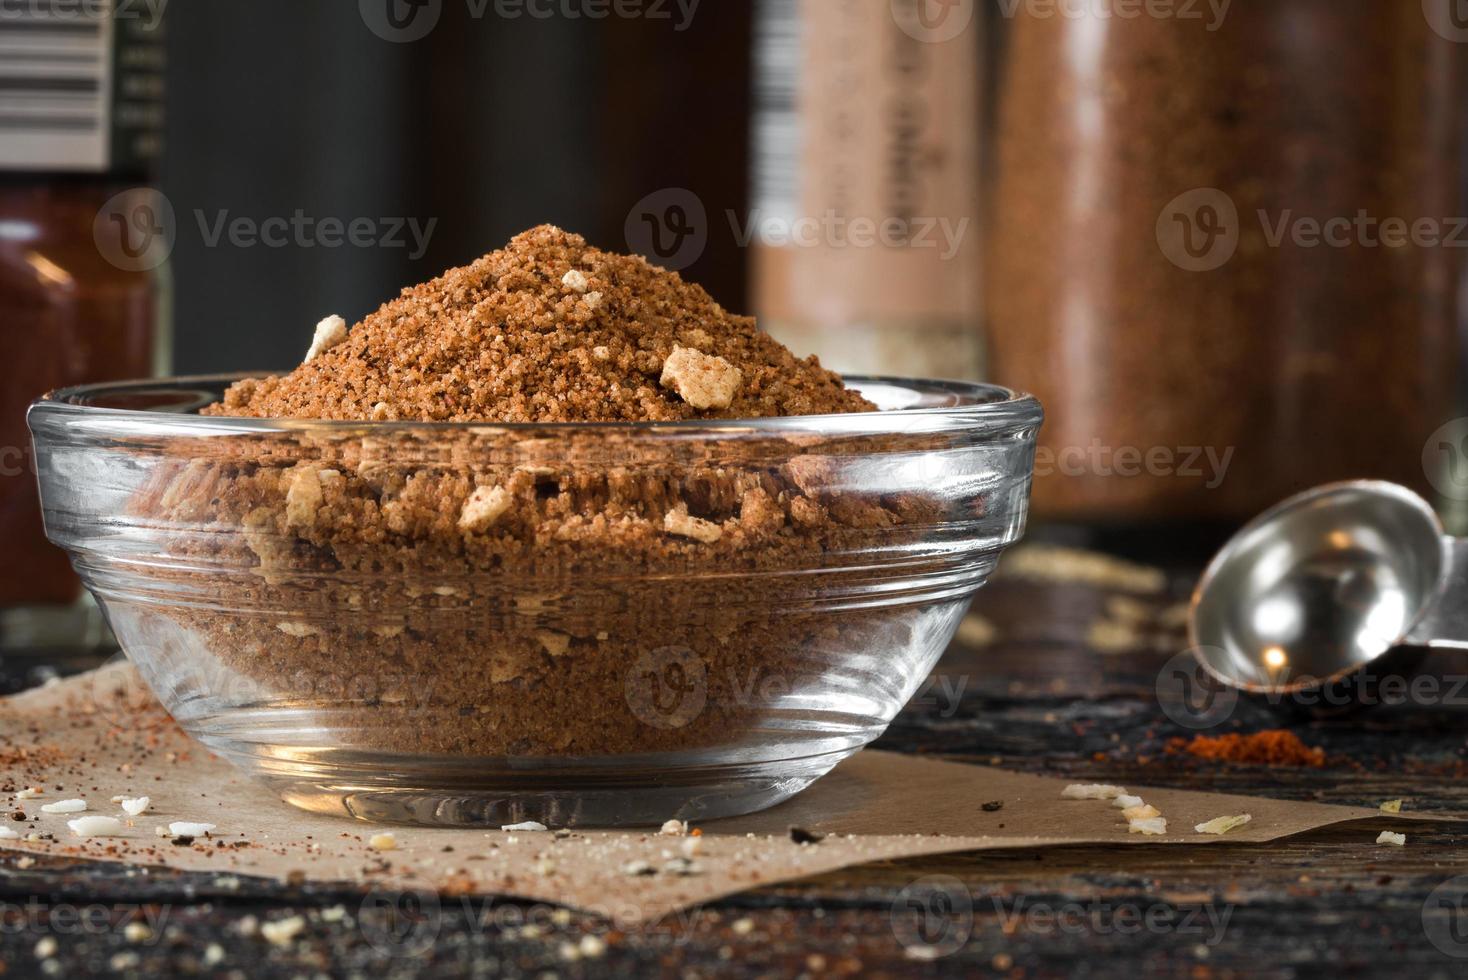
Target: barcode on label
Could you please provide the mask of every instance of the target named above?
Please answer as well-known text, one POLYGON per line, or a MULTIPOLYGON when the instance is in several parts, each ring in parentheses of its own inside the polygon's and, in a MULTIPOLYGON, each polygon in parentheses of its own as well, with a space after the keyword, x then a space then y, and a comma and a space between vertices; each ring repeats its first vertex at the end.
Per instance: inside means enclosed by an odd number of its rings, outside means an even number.
POLYGON ((755 29, 751 201, 761 218, 793 223, 800 215, 800 187, 801 127, 798 100, 802 55, 800 0, 757 0, 755 29))
POLYGON ((0 169, 101 171, 109 166, 112 57, 114 24, 110 0, 79 3, 74 0, 0 0, 0 169))

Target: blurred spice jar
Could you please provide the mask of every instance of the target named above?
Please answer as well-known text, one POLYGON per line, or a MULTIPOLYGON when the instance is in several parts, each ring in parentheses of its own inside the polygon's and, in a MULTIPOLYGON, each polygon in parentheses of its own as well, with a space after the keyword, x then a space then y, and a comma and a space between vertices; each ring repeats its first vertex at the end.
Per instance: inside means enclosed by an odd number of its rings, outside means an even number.
POLYGON ((995 376, 1041 397, 1048 415, 1037 465, 1035 512, 1053 519, 1132 524, 1176 520, 1239 520, 1299 489, 1328 480, 1379 476, 1427 490, 1423 448, 1438 426, 1456 415, 1458 296, 1468 231, 1462 228, 1465 116, 1460 110, 1467 47, 1414 3, 1313 0, 1229 5, 1223 15, 1200 3, 1194 15, 1110 17, 1104 0, 1070 3, 1067 17, 1022 5, 1001 25, 987 260, 987 312, 995 376))
POLYGON ((94 242, 93 231, 98 212, 119 187, 61 176, 34 180, 10 177, 0 181, 0 307, 4 320, 5 345, 0 363, 0 533, 12 560, 0 562, 0 608, 8 610, 31 604, 67 604, 79 598, 82 590, 64 553, 47 542, 43 533, 25 416, 29 401, 51 389, 100 380, 147 376, 154 372, 159 301, 156 275, 120 268, 107 260, 94 242))
POLYGON ((96 607, 89 605, 64 553, 44 538, 26 417, 28 402, 50 390, 83 383, 148 376, 167 363, 167 257, 172 213, 162 196, 147 187, 161 154, 165 20, 131 15, 113 5, 30 4, 4 14, 9 29, 0 32, 0 64, 5 64, 6 99, 0 137, 0 447, 0 651, 92 647, 105 636, 96 607))

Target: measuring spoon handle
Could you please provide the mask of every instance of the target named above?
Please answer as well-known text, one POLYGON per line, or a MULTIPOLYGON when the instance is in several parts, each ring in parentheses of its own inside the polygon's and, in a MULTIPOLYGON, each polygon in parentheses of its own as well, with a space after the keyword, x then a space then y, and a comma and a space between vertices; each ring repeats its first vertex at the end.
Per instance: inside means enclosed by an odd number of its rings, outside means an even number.
POLYGON ((1435 599, 1422 618, 1403 639, 1403 644, 1441 649, 1468 649, 1468 539, 1444 536, 1445 552, 1449 556, 1447 568, 1441 579, 1441 586, 1435 599))

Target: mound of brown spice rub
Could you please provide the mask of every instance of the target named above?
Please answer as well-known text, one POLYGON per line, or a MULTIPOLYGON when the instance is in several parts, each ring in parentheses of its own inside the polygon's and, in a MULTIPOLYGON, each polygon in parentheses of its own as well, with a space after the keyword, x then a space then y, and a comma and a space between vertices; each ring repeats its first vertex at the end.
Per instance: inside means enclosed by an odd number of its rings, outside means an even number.
POLYGON ((800 359, 744 318, 725 312, 704 290, 637 257, 609 254, 564 231, 544 225, 521 234, 505 248, 403 293, 349 329, 338 317, 321 322, 305 362, 286 375, 239 381, 204 415, 252 418, 487 423, 486 427, 321 429, 200 442, 157 470, 133 509, 184 528, 175 548, 220 571, 222 602, 150 613, 157 641, 180 644, 276 697, 334 706, 318 722, 338 747, 453 756, 599 756, 727 744, 769 707, 739 696, 753 677, 779 677, 779 691, 794 692, 829 669, 833 651, 902 646, 917 612, 900 606, 822 610, 816 601, 835 556, 921 533, 942 506, 926 494, 863 492, 843 468, 856 452, 883 449, 880 435, 833 452, 818 435, 748 434, 725 441, 713 430, 663 446, 640 429, 493 429, 492 423, 659 422, 870 412, 876 407, 811 358, 800 359), (639 679, 675 663, 699 670, 699 698, 668 718, 639 679))
POLYGON ((350 330, 338 316, 322 321, 305 363, 285 377, 241 381, 204 414, 257 417, 368 420, 538 422, 666 421, 699 418, 748 418, 867 411, 874 407, 811 357, 803 361, 758 329, 753 318, 730 315, 700 287, 639 257, 612 254, 590 247, 582 237, 546 225, 518 235, 505 248, 404 292, 350 330))

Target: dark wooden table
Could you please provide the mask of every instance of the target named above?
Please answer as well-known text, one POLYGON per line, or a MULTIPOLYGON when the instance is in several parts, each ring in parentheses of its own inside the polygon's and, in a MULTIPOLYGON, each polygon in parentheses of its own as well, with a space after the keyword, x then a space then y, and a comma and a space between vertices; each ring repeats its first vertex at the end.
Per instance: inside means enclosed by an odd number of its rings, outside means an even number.
MULTIPOLYGON (((809 975, 996 974, 1018 976, 1298 976, 1373 973, 1417 976, 1468 976, 1468 858, 1463 829, 1437 823, 1409 829, 1406 848, 1378 847, 1375 827, 1323 831, 1271 845, 993 852, 865 866, 744 894, 643 932, 616 933, 588 917, 507 902, 445 900, 423 953, 384 957, 358 921, 361 892, 45 860, 23 869, 14 857, 0 858, 0 976, 93 974, 278 976, 809 975), (297 913, 307 924, 295 940, 277 947, 250 924, 297 913), (158 933, 130 939, 119 926, 144 912, 161 918, 158 933)), ((1054 554, 995 581, 975 602, 975 614, 934 677, 879 743, 885 748, 1098 782, 1178 787, 1370 806, 1398 797, 1413 811, 1468 810, 1468 704, 1438 703, 1321 718, 1240 701, 1208 733, 1287 727, 1327 754, 1324 767, 1245 766, 1198 759, 1172 742, 1196 733, 1158 706, 1158 674, 1184 646, 1178 605, 1192 584, 1188 567, 1161 576, 1054 554)), ((37 674, 12 658, 0 671, 10 690, 34 681, 37 674)), ((1468 700, 1443 684, 1434 701, 1468 700)))

